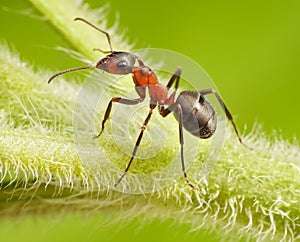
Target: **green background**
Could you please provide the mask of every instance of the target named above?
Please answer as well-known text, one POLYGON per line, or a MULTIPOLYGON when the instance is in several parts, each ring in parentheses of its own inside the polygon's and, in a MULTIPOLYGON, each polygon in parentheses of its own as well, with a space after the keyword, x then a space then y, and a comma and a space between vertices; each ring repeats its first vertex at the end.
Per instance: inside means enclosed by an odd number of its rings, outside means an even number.
MULTIPOLYGON (((286 139, 300 138, 300 120, 298 95, 300 62, 300 1, 253 1, 249 2, 233 1, 115 1, 98 1, 89 1, 94 8, 109 3, 108 22, 111 27, 118 20, 120 32, 125 32, 129 41, 134 43, 136 48, 153 47, 174 50, 190 57, 200 64, 212 77, 227 105, 235 117, 240 131, 247 125, 247 133, 251 130, 254 123, 263 125, 262 130, 270 134, 275 130, 286 139)), ((6 237, 5 241, 14 241, 32 239, 48 241, 56 241, 63 236, 63 241, 142 241, 166 241, 201 240, 203 232, 187 234, 188 226, 181 227, 169 220, 162 222, 155 220, 141 228, 142 219, 137 219, 125 225, 121 224, 106 226, 96 221, 101 217, 87 219, 82 225, 80 216, 73 218, 58 215, 47 219, 39 217, 21 219, 12 218, 1 223, 0 240, 6 237)), ((80 64, 66 54, 53 49, 57 46, 72 48, 51 25, 39 19, 38 12, 34 11, 30 4, 23 0, 17 1, 1 0, 0 19, 0 37, 7 42, 19 52, 24 60, 33 63, 36 68, 44 68, 56 71, 80 64)))

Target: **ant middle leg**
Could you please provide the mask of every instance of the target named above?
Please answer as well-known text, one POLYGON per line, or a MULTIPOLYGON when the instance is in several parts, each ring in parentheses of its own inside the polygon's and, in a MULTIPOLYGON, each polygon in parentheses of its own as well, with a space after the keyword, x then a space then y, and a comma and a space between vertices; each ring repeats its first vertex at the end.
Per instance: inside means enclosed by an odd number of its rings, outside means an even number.
POLYGON ((132 163, 132 162, 136 155, 136 153, 138 149, 143 136, 144 132, 149 121, 152 115, 153 111, 153 110, 156 106, 156 104, 152 104, 151 103, 149 112, 141 128, 141 130, 137 140, 135 144, 135 146, 130 159, 129 163, 128 163, 124 172, 114 185, 116 187, 121 181, 127 173, 132 163))
POLYGON ((142 97, 135 99, 130 99, 118 97, 115 97, 111 99, 108 105, 102 122, 102 126, 101 130, 98 134, 93 137, 95 138, 99 138, 103 132, 104 130, 106 121, 108 120, 111 112, 112 107, 112 103, 115 102, 124 104, 129 105, 135 105, 143 101, 144 99, 144 97, 142 97))
POLYGON ((218 93, 218 92, 213 89, 205 89, 207 90, 203 90, 199 91, 200 95, 203 96, 209 94, 214 94, 222 108, 225 113, 225 114, 227 118, 231 123, 234 129, 236 135, 240 143, 250 150, 254 150, 253 148, 246 145, 243 141, 239 133, 232 116, 229 110, 226 106, 222 99, 218 93))

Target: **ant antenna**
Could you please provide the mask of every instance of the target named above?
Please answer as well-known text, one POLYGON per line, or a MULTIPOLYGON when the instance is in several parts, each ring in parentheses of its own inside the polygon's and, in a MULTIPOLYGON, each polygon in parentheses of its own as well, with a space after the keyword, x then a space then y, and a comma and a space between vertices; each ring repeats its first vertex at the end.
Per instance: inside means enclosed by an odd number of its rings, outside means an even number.
POLYGON ((111 44, 110 36, 106 31, 102 30, 88 21, 82 18, 78 17, 77 17, 73 20, 76 21, 78 20, 84 22, 92 27, 106 35, 110 48, 112 54, 114 52, 111 44))
POLYGON ((97 48, 93 48, 93 51, 98 51, 104 54, 109 54, 113 52, 110 51, 105 51, 101 49, 97 48))
POLYGON ((55 74, 49 78, 48 83, 48 84, 56 77, 61 75, 65 73, 76 71, 78 70, 89 69, 93 66, 89 65, 88 66, 80 67, 71 68, 66 70, 61 71, 55 74))

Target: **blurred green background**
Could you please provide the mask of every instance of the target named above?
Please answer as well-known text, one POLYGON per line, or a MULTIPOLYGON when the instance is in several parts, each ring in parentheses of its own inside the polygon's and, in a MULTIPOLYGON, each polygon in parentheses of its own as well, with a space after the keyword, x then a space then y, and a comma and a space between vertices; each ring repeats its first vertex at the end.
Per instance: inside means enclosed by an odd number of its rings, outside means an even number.
MULTIPOLYGON (((300 85, 299 79, 300 61, 300 1, 281 1, 277 0, 257 1, 174 1, 164 1, 154 0, 150 1, 90 0, 91 6, 95 8, 108 3, 108 22, 111 27, 118 20, 121 32, 125 31, 126 35, 136 48, 152 47, 170 49, 181 53, 190 57, 200 64, 212 77, 227 105, 235 117, 240 131, 247 125, 247 133, 251 130, 254 123, 263 124, 263 130, 269 134, 276 130, 287 140, 300 139, 300 119, 298 94, 300 85)), ((67 54, 53 49, 57 46, 72 48, 54 28, 39 19, 39 15, 26 0, 13 1, 9 0, 1 0, 0 17, 0 37, 19 52, 24 60, 33 63, 36 68, 46 68, 55 71, 78 65, 78 61, 71 59, 67 54)), ((149 224, 144 228, 140 228, 141 221, 134 221, 116 232, 114 226, 109 229, 101 227, 97 228, 92 219, 79 230, 73 229, 72 223, 80 221, 66 218, 60 218, 56 228, 53 224, 49 241, 57 240, 59 234, 65 234, 65 241, 112 241, 123 240, 140 241, 167 240, 171 241, 196 240, 201 241, 202 233, 187 235, 188 227, 179 227, 171 221, 162 222, 156 221, 149 224), (93 223, 91 233, 98 236, 68 236, 69 231, 73 233, 80 231, 84 234, 90 233, 88 229, 93 223), (104 237, 111 233, 116 234, 112 237, 104 237), (150 236, 159 233, 158 237, 150 236), (173 227, 177 228, 175 235, 173 227), (137 232, 134 227, 139 227, 137 232)), ((37 235, 35 229, 42 227, 48 220, 40 218, 34 221, 30 219, 19 222, 20 226, 15 226, 13 221, 1 222, 1 233, 8 233, 5 237, 9 238, 12 232, 19 228, 19 233, 14 236, 23 235, 24 239, 37 235)), ((48 233, 39 232, 43 240, 49 237, 48 233)), ((46 226, 41 231, 48 230, 46 226)), ((39 236, 36 241, 41 241, 39 236)), ((208 237, 202 240, 208 241, 208 237)))
MULTIPOLYGON (((148 2, 142 1, 90 0, 92 7, 98 7, 108 3, 111 6, 107 9, 109 25, 113 25, 117 19, 120 26, 120 32, 124 31, 131 42, 135 43, 136 48, 152 47, 169 49, 177 51, 194 59, 208 72, 213 79, 226 103, 236 118, 238 127, 243 130, 245 123, 250 131, 255 122, 263 125, 263 130, 270 134, 274 129, 281 132, 284 137, 290 140, 294 137, 300 138, 300 119, 298 93, 300 85, 299 79, 300 59, 300 2, 295 0, 282 1, 276 0, 243 2, 239 1, 166 1, 153 0, 148 2)), ((32 62, 37 66, 42 66, 55 71, 73 66, 77 63, 64 53, 51 49, 57 45, 71 48, 52 26, 28 16, 37 17, 37 12, 31 12, 31 6, 24 0, 15 1, 1 0, 1 39, 5 39, 20 52, 23 58, 32 62)))

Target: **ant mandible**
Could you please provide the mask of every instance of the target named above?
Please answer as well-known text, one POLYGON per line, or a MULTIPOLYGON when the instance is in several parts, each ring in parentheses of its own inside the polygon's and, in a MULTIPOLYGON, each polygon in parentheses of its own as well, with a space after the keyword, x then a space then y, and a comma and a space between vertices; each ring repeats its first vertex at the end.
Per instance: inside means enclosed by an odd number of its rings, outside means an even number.
POLYGON ((173 113, 179 124, 179 138, 181 149, 181 162, 183 174, 186 181, 189 186, 194 187, 190 182, 186 174, 183 149, 184 145, 183 132, 183 127, 194 136, 204 139, 211 137, 215 132, 217 125, 217 119, 213 106, 203 97, 208 94, 214 94, 226 115, 227 118, 231 123, 238 138, 240 143, 249 148, 243 143, 232 117, 228 109, 217 92, 212 89, 208 89, 197 91, 182 91, 175 101, 175 97, 178 87, 181 74, 181 67, 178 67, 170 79, 166 86, 159 83, 156 74, 152 71, 150 67, 144 65, 143 61, 135 55, 128 52, 114 51, 111 44, 110 35, 106 32, 100 29, 85 19, 79 17, 74 19, 76 21, 81 21, 87 24, 106 35, 107 40, 111 51, 105 51, 99 50, 106 55, 105 57, 86 66, 67 69, 59 72, 49 78, 48 83, 58 76, 69 72, 86 69, 97 68, 112 74, 122 75, 131 74, 135 85, 135 89, 139 97, 132 99, 117 97, 111 98, 103 118, 101 131, 94 138, 99 138, 104 130, 106 122, 110 115, 113 103, 119 103, 127 105, 134 105, 142 102, 145 98, 147 87, 150 98, 150 110, 142 126, 130 159, 124 172, 116 182, 114 186, 118 185, 127 173, 135 157, 146 127, 149 122, 153 112, 157 105, 161 117, 165 117, 171 113, 173 113), (175 82, 174 91, 168 96, 168 92, 175 82))

